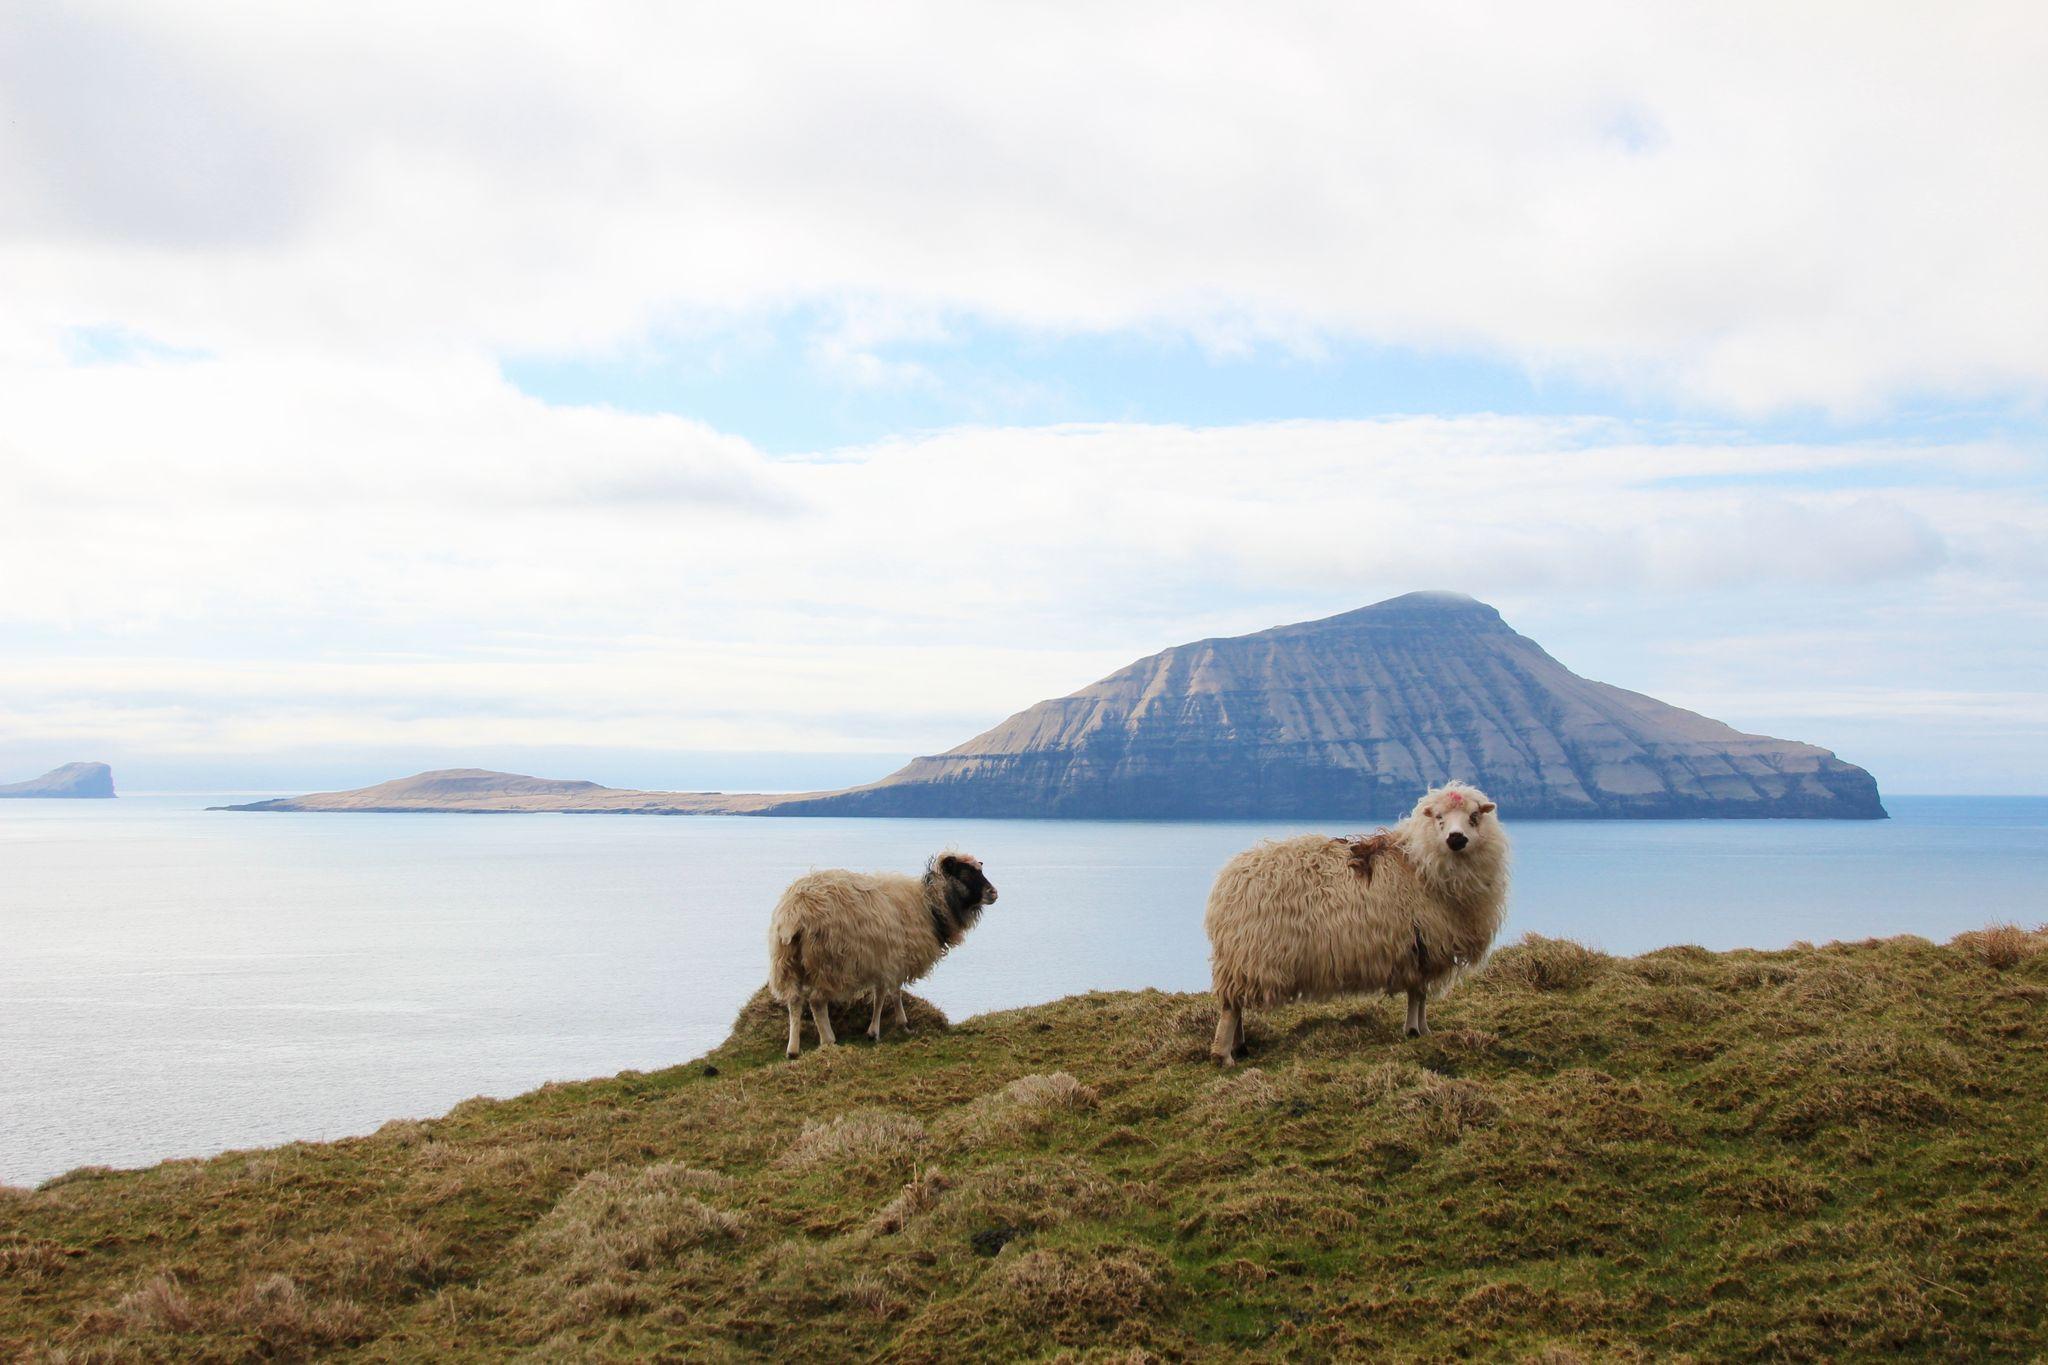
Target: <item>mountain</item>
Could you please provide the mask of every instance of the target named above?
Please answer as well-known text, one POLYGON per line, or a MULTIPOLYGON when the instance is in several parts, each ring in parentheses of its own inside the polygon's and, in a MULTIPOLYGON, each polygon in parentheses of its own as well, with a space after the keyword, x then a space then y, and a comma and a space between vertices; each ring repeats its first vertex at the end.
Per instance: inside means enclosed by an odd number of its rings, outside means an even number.
POLYGON ((1744 733, 1707 717, 1576 675, 1480 601, 1455 593, 1417 592, 1325 619, 1177 646, 1137 662, 1068 696, 1039 703, 943 754, 920 758, 880 782, 843 792, 780 801, 763 813, 801 815, 1129 818, 1389 819, 1405 812, 1424 788, 1455 776, 1481 785, 1514 818, 1798 817, 1884 818, 1872 775, 1813 745, 1744 733))
POLYGON ((32 780, 0 786, 0 798, 108 799, 116 796, 110 766, 97 762, 74 762, 59 767, 32 780))
POLYGON ((609 788, 589 781, 547 779, 478 769, 454 769, 431 771, 351 791, 323 793, 214 808, 233 811, 399 813, 432 812, 459 813, 615 813, 676 814, 743 811, 777 799, 704 793, 651 792, 609 788))

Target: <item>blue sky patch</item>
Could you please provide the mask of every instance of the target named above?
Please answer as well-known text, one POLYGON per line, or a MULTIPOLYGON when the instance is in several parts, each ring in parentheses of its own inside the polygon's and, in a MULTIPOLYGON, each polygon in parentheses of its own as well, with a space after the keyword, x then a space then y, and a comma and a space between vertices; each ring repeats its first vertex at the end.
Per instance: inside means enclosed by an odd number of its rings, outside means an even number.
POLYGON ((1282 420, 1350 420, 1408 415, 1598 415, 1644 424, 1646 440, 1829 442, 1876 437, 1912 443, 2001 438, 2038 446, 2048 434, 2042 415, 2015 404, 1907 401, 1868 421, 1848 422, 1820 413, 1790 413, 1741 424, 1673 402, 1477 355, 1328 339, 1312 353, 1268 343, 1220 355, 1177 333, 1049 334, 953 318, 914 337, 856 349, 838 341, 844 330, 825 309, 803 309, 752 325, 657 334, 625 354, 601 357, 527 355, 503 358, 501 372, 521 391, 555 405, 604 405, 627 412, 675 414, 745 438, 771 455, 812 452, 953 427, 1119 422, 1215 426, 1282 420))

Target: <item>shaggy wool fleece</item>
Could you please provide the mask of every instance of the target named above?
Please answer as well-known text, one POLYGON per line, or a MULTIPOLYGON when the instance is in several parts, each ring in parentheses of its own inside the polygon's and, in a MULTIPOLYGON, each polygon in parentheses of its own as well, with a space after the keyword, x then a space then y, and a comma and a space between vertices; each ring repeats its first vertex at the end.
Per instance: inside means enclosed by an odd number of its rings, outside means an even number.
POLYGON ((1218 875, 1204 921, 1211 942, 1213 990, 1220 1003, 1237 1006, 1271 1006, 1296 998, 1319 998, 1350 992, 1442 990, 1465 968, 1476 965, 1489 950, 1505 914, 1509 843, 1491 803, 1477 790, 1455 781, 1428 793, 1405 820, 1384 835, 1358 842, 1310 835, 1263 843, 1235 857, 1218 875), (1451 847, 1451 835, 1463 835, 1461 847, 1451 847))

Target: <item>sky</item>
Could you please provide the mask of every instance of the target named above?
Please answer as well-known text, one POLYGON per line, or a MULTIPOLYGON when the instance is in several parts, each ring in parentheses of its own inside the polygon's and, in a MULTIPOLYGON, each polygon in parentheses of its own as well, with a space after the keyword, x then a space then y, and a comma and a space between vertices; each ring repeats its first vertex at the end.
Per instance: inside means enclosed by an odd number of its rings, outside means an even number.
POLYGON ((0 782, 79 758, 111 761, 125 789, 309 790, 461 764, 664 788, 801 788, 865 780, 1168 645, 1330 614, 1418 588, 1472 593, 1575 670, 1756 730, 1829 746, 1896 792, 2048 792, 2048 82, 2048 11, 2030 4, 1094 5, 73 4, 0 8, 0 782))

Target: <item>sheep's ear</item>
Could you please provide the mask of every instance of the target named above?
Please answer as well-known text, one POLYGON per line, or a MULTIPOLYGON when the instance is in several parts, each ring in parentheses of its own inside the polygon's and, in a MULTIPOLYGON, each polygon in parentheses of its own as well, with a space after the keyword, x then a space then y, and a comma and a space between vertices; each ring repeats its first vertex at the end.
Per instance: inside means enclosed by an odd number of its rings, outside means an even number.
POLYGON ((948 854, 941 857, 939 864, 939 868, 942 873, 949 875, 956 875, 960 872, 962 865, 956 856, 948 854))
POLYGON ((1490 813, 1496 810, 1496 803, 1488 801, 1478 804, 1475 808, 1475 813, 1483 815, 1490 813))

